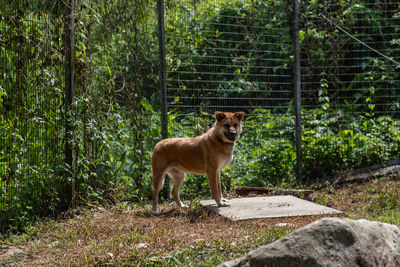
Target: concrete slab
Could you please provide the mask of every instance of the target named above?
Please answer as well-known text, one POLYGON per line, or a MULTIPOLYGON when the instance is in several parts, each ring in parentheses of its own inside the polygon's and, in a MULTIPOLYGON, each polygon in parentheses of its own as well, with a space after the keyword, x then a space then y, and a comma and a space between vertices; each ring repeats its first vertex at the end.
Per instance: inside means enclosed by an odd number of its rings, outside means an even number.
POLYGON ((288 217, 296 216, 319 215, 326 214, 330 215, 337 214, 342 214, 343 212, 321 205, 291 196, 273 196, 269 197, 257 197, 243 198, 229 199, 230 207, 218 207, 214 200, 200 200, 201 205, 216 212, 221 215, 234 221, 259 218, 265 218, 288 217))

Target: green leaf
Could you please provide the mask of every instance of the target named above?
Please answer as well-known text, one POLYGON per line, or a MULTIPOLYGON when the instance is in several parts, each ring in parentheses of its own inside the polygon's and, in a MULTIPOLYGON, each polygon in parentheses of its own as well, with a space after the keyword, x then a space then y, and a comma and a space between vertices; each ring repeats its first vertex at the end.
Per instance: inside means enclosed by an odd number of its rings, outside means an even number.
POLYGON ((153 111, 153 108, 151 104, 144 100, 141 100, 140 103, 146 110, 153 111))

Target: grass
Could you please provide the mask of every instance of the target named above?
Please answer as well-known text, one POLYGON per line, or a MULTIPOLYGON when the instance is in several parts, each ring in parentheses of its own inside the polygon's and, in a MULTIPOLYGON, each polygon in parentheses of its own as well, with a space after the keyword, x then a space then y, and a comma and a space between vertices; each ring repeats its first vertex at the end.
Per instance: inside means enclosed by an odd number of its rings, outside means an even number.
POLYGON ((393 176, 380 179, 374 179, 363 183, 347 184, 340 186, 327 185, 326 188, 315 193, 312 196, 315 202, 342 210, 347 212, 347 218, 356 219, 360 219, 360 218, 394 224, 400 227, 400 185, 399 176, 393 176))
MULTIPOLYGON (((3 258, 2 264, 31 266, 46 265, 101 265, 105 264, 120 265, 169 265, 173 264, 206 265, 214 265, 243 254, 258 246, 269 243, 293 231, 295 227, 284 227, 274 228, 275 221, 271 220, 269 222, 255 221, 250 223, 240 222, 232 222, 215 214, 206 212, 197 205, 188 210, 182 211, 176 210, 174 205, 163 205, 160 216, 154 217, 149 213, 150 207, 141 208, 125 206, 123 210, 115 208, 107 209, 99 208, 92 210, 83 210, 75 214, 72 218, 42 222, 28 230, 26 234, 18 236, 13 236, 3 242, 4 247, 10 248, 15 247, 24 248, 11 257, 3 258)), ((302 225, 308 223, 297 220, 302 225)))
MULTIPOLYGON (((11 236, 7 239, 0 240, 0 265, 11 266, 42 266, 53 265, 57 266, 120 265, 164 266, 177 265, 200 266, 213 266, 245 254, 255 248, 272 242, 290 233, 295 230, 320 218, 311 216, 291 218, 263 219, 233 222, 203 209, 196 200, 192 202, 188 210, 177 210, 174 204, 161 204, 161 215, 157 217, 151 215, 149 206, 132 206, 125 204, 107 208, 98 207, 76 210, 59 219, 43 221, 28 229, 25 234, 11 236)), ((315 202, 333 207, 346 212, 346 217, 354 219, 364 218, 400 225, 400 182, 398 177, 373 180, 363 183, 338 186, 329 185, 311 195, 315 202)))

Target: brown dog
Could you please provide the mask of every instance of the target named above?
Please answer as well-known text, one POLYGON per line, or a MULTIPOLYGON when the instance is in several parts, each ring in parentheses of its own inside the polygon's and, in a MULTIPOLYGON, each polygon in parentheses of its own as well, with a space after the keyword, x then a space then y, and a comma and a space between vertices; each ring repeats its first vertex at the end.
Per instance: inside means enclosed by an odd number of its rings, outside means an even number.
POLYGON ((163 185, 166 172, 173 178, 172 195, 178 207, 186 207, 181 201, 179 197, 179 191, 184 181, 185 173, 189 172, 200 175, 207 175, 212 197, 216 202, 218 206, 229 206, 228 201, 222 197, 220 177, 220 171, 230 163, 233 157, 233 152, 236 140, 238 139, 241 132, 241 122, 244 116, 244 112, 226 113, 217 111, 215 113, 216 119, 215 126, 202 135, 194 138, 171 138, 160 141, 155 147, 152 157, 153 187, 154 189, 152 214, 158 214, 157 206, 159 193, 163 185))

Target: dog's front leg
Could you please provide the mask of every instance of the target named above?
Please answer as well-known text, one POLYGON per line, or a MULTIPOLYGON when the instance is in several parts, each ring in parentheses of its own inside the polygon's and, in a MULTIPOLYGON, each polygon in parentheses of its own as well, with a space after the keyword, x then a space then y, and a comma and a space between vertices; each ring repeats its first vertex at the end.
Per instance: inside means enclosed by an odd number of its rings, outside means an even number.
POLYGON ((221 201, 224 207, 225 206, 230 206, 229 201, 226 199, 222 197, 222 190, 220 178, 220 172, 217 172, 217 181, 216 183, 218 187, 218 193, 220 197, 221 201))
POLYGON ((218 171, 214 170, 209 170, 207 173, 208 180, 212 196, 212 197, 216 202, 219 207, 229 206, 229 204, 227 200, 222 198, 221 184, 220 181, 220 174, 218 171))

